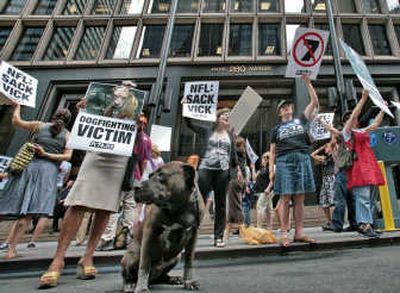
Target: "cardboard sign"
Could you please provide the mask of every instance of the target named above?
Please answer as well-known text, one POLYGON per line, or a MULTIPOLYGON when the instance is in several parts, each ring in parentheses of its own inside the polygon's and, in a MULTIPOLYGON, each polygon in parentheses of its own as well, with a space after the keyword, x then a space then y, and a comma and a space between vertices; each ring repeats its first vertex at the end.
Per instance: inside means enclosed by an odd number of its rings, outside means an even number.
POLYGON ((183 117, 186 117, 206 121, 216 121, 216 112, 218 99, 219 83, 218 81, 200 81, 198 82, 186 82, 185 85, 184 95, 183 112, 183 117))
POLYGON ((248 139, 246 137, 246 151, 250 161, 251 161, 251 163, 255 164, 259 158, 260 157, 256 154, 251 146, 251 145, 248 139))
POLYGON ((162 126, 153 124, 151 128, 151 132, 150 136, 152 143, 158 146, 160 151, 164 151, 167 152, 171 151, 171 146, 172 128, 170 127, 162 126))
MULTIPOLYGON (((320 140, 329 139, 331 136, 330 132, 318 121, 314 119, 311 123, 310 126, 310 133, 314 140, 320 140)), ((333 125, 334 115, 336 114, 332 113, 321 113, 317 115, 317 116, 327 124, 329 125, 333 125)))
POLYGON ((288 55, 288 64, 285 77, 296 78, 304 74, 308 74, 312 80, 316 79, 324 54, 326 48, 329 35, 328 31, 299 27, 296 32, 292 47, 288 55))
POLYGON ((3 104, 10 104, 9 102, 4 100, 4 97, 8 99, 21 105, 27 106, 35 109, 38 80, 26 73, 3 61, 1 61, 0 66, 0 93, 2 94, 3 104))
POLYGON ((67 143, 67 147, 73 149, 77 149, 96 152, 107 153, 125 156, 131 156, 136 136, 136 121, 132 121, 113 118, 86 113, 85 111, 80 111, 76 119, 69 139, 67 143))
POLYGON ((390 116, 394 118, 393 114, 392 114, 387 105, 385 105, 384 100, 374 82, 372 77, 369 72, 367 67, 360 55, 356 52, 342 40, 340 40, 341 45, 350 63, 353 70, 357 76, 363 86, 363 88, 369 91, 369 96, 375 105, 377 106, 390 116))
POLYGON ((235 134, 239 135, 243 129, 246 125, 248 121, 254 113, 259 105, 262 101, 262 97, 249 86, 248 86, 242 94, 240 98, 233 109, 230 114, 230 124, 235 134))
MULTIPOLYGON (((13 159, 12 157, 2 156, 0 156, 0 173, 5 172, 7 168, 8 168, 11 163, 13 159)), ((0 190, 3 190, 5 185, 8 180, 6 177, 5 179, 1 180, 0 183, 0 190)))

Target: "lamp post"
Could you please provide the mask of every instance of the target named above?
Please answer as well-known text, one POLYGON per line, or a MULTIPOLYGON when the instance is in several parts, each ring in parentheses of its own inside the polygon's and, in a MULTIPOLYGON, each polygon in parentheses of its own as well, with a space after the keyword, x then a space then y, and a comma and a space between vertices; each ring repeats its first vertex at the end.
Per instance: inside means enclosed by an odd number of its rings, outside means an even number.
POLYGON ((340 109, 342 115, 347 109, 347 103, 345 91, 345 87, 342 68, 340 58, 339 46, 338 41, 335 24, 333 14, 332 4, 331 0, 326 0, 326 9, 329 26, 331 42, 333 54, 334 62, 334 66, 336 78, 337 88, 338 93, 340 102, 340 109))
POLYGON ((165 34, 163 40, 162 48, 160 54, 160 62, 157 74, 156 82, 152 86, 148 103, 149 106, 153 108, 150 114, 149 121, 149 126, 148 130, 150 131, 152 126, 155 122, 157 118, 158 113, 160 112, 161 100, 167 62, 172 36, 175 20, 176 13, 178 4, 178 0, 171 0, 171 4, 169 16, 165 34))

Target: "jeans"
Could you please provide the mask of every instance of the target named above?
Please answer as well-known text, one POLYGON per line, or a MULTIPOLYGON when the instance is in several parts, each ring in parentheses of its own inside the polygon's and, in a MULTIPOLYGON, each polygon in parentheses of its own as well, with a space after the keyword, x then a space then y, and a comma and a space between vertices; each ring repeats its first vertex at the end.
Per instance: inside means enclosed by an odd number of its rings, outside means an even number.
POLYGON ((356 227, 357 225, 355 218, 354 201, 351 193, 347 187, 347 174, 346 170, 340 170, 336 175, 335 200, 335 208, 333 212, 332 219, 332 226, 334 231, 339 231, 343 230, 346 207, 347 204, 348 214, 348 222, 351 227, 356 227))
POLYGON ((356 209, 356 218, 357 224, 373 224, 373 209, 374 209, 372 197, 374 193, 373 192, 374 186, 363 186, 359 187, 353 187, 352 191, 354 197, 356 209))
POLYGON ((229 180, 229 170, 220 170, 200 169, 198 172, 198 182, 201 195, 202 194, 205 204, 206 202, 206 197, 212 189, 214 192, 214 205, 215 209, 214 224, 214 235, 215 239, 222 239, 223 237, 226 221, 226 199, 227 191, 229 180))
POLYGON ((242 204, 243 208, 244 218, 244 223, 246 226, 250 226, 251 222, 251 204, 250 200, 246 201, 244 199, 242 204))

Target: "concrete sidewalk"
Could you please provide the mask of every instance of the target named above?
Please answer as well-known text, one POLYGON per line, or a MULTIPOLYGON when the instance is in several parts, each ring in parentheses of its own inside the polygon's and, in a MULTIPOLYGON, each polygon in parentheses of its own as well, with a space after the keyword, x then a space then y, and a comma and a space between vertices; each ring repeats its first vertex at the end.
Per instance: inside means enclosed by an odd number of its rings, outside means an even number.
MULTIPOLYGON (((231 237, 225 248, 217 248, 213 247, 213 239, 212 235, 200 235, 198 241, 196 251, 196 259, 227 258, 245 256, 255 256, 263 254, 279 254, 297 251, 321 250, 334 249, 343 249, 353 247, 388 245, 400 244, 400 231, 390 232, 383 233, 380 238, 374 239, 368 239, 355 232, 343 233, 323 232, 320 227, 314 227, 310 228, 305 228, 305 233, 317 240, 317 244, 312 245, 299 243, 292 243, 289 248, 281 248, 279 244, 252 246, 246 244, 237 236, 231 237)), ((56 248, 57 241, 50 241, 48 242, 38 242, 36 248, 32 249, 28 249, 25 244, 19 245, 18 249, 19 257, 12 260, 5 260, 1 258, 3 254, 0 252, 0 275, 19 271, 38 270, 45 270, 49 264, 56 248)), ((117 265, 122 257, 124 250, 116 250, 105 252, 95 252, 95 264, 99 266, 104 265, 117 265)), ((85 250, 85 246, 75 246, 73 242, 68 251, 66 258, 66 266, 75 265, 85 250)), ((293 229, 289 237, 293 239, 293 229)), ((279 238, 279 233, 274 231, 275 235, 279 238)))

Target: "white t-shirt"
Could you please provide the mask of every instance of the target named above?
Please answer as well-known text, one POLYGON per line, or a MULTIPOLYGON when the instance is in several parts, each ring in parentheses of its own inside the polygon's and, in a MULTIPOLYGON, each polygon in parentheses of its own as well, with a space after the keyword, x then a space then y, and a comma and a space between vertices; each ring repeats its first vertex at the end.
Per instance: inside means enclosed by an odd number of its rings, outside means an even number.
POLYGON ((65 177, 70 171, 72 166, 70 162, 66 161, 62 161, 60 165, 59 166, 59 171, 57 177, 57 186, 58 188, 62 188, 64 184, 65 177))

